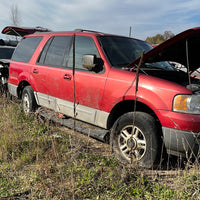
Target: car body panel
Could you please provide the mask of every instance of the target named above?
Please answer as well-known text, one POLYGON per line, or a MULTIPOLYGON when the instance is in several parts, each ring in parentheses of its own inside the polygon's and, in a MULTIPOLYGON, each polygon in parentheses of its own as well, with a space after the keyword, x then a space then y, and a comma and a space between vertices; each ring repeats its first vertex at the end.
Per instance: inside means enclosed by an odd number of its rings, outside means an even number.
MULTIPOLYGON (((172 102, 175 94, 192 94, 192 92, 186 88, 177 84, 158 78, 141 74, 139 76, 139 88, 137 94, 138 101, 139 101, 147 105, 153 110, 155 110, 158 108, 165 110, 172 110, 172 102), (154 99, 154 101, 151 100, 154 99), (165 99, 165 101, 162 100, 165 99)), ((135 85, 136 73, 112 68, 109 73, 105 89, 105 92, 102 104, 102 108, 109 112, 115 105, 121 101, 126 100, 130 100, 135 99, 135 85), (121 89, 114 89, 119 88, 121 89), (126 77, 126 79, 123 78, 126 77)))
POLYGON ((159 119, 162 125, 166 127, 173 128, 178 130, 182 130, 191 132, 198 133, 200 132, 199 121, 200 123, 200 115, 185 114, 181 113, 164 110, 157 110, 156 113, 159 117, 160 115, 159 119))

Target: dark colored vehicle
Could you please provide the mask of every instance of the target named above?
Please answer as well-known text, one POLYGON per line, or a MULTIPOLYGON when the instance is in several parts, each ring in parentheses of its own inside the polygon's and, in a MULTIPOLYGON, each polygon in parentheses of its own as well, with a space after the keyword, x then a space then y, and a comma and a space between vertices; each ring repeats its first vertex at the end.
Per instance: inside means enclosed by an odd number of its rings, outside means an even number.
POLYGON ((0 60, 10 60, 15 49, 15 47, 9 46, 0 46, 0 60))
POLYGON ((7 87, 9 72, 9 68, 10 60, 15 49, 15 47, 9 46, 0 46, 0 89, 1 93, 5 91, 7 91, 7 87))
POLYGON ((84 122, 88 126, 93 125, 94 129, 90 129, 90 133, 94 133, 96 128, 101 129, 99 136, 100 140, 110 132, 110 144, 117 157, 123 162, 135 161, 141 166, 149 168, 154 167, 159 160, 162 147, 166 150, 168 154, 185 156, 195 154, 199 151, 200 128, 200 80, 190 76, 191 72, 196 70, 200 65, 200 61, 197 50, 200 45, 200 28, 194 28, 179 34, 173 38, 152 49, 152 46, 143 41, 137 39, 91 31, 84 31, 37 33, 25 36, 18 46, 14 53, 10 64, 8 86, 11 94, 21 99, 24 112, 28 114, 35 111, 39 107, 43 107, 64 115, 67 119, 74 118, 79 122, 84 122), (186 66, 187 72, 180 71, 174 68, 168 61, 174 61, 186 66), (145 54, 140 58, 144 50, 145 54))

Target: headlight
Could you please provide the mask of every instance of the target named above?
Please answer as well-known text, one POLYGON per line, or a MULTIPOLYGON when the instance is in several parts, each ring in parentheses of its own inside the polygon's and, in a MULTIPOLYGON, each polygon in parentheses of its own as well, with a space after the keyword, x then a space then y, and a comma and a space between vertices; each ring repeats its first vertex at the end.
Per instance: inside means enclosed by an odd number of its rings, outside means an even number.
POLYGON ((175 96, 173 103, 173 111, 185 113, 194 114, 200 114, 200 95, 179 95, 175 96))

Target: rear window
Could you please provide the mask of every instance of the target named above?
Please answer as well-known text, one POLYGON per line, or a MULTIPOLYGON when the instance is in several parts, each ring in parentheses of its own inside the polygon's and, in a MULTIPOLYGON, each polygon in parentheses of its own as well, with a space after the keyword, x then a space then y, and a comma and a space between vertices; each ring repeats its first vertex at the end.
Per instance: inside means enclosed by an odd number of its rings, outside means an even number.
POLYGON ((17 47, 12 57, 12 60, 17 61, 24 62, 28 63, 30 60, 34 52, 42 39, 42 37, 26 37, 28 38, 24 38, 17 47))

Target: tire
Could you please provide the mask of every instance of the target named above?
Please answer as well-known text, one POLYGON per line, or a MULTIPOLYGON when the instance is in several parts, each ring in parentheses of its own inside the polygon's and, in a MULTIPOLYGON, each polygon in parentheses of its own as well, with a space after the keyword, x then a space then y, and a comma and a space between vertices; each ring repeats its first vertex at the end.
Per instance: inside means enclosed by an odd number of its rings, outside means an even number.
POLYGON ((114 124, 111 133, 110 142, 111 148, 114 153, 119 160, 123 163, 135 164, 145 168, 154 168, 158 163, 160 152, 158 147, 163 145, 159 145, 160 139, 154 118, 150 115, 146 113, 142 112, 136 112, 135 115, 134 130, 133 127, 133 112, 123 114, 114 124))
POLYGON ((25 114, 29 115, 34 112, 35 112, 36 108, 37 108, 37 104, 35 99, 33 90, 31 86, 27 86, 23 89, 22 96, 22 109, 25 114))

